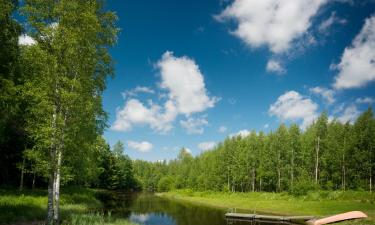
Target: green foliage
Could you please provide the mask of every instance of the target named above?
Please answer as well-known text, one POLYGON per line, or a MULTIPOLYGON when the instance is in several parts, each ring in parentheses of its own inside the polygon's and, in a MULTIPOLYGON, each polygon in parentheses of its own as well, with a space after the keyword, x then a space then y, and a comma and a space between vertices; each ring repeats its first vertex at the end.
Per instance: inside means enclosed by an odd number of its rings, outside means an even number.
POLYGON ((369 216, 369 220, 362 220, 358 223, 352 222, 348 224, 373 224, 375 219, 375 211, 374 204, 365 199, 370 199, 374 200, 375 194, 367 192, 341 191, 313 191, 304 196, 296 196, 290 195, 284 192, 280 193, 254 192, 244 193, 240 192, 234 193, 214 192, 210 191, 198 192, 192 192, 188 190, 174 190, 174 191, 158 194, 164 197, 169 198, 186 201, 209 206, 220 207, 227 210, 236 208, 237 212, 244 212, 267 213, 285 215, 312 215, 320 217, 328 216, 344 212, 358 210, 365 212, 369 216))
MULTIPOLYGON (((96 198, 97 192, 91 189, 77 188, 67 188, 63 190, 61 198, 62 218, 65 221, 64 224, 79 225, 89 224, 122 225, 134 225, 126 220, 121 220, 113 218, 109 215, 104 215, 100 213, 88 213, 91 211, 102 208, 101 202, 96 198)), ((25 191, 20 192, 13 190, 8 190, 0 189, 0 224, 7 224, 16 222, 41 220, 45 219, 47 199, 45 190, 25 191)))
POLYGON ((157 188, 158 192, 166 192, 172 190, 174 186, 174 182, 173 177, 169 176, 165 176, 167 177, 162 177, 159 181, 157 185, 157 188))
POLYGON ((194 158, 182 148, 177 158, 168 162, 147 162, 138 160, 134 161, 134 171, 136 179, 139 180, 145 190, 155 191, 160 180, 167 176, 173 178, 175 188, 180 189, 186 188, 197 191, 252 192, 258 191, 277 192, 288 192, 297 196, 305 195, 309 192, 320 189, 325 190, 371 190, 374 180, 375 155, 374 151, 375 141, 375 120, 371 108, 364 112, 353 125, 349 123, 343 124, 336 120, 328 121, 327 113, 322 113, 316 121, 303 131, 295 123, 288 127, 282 123, 278 129, 267 134, 252 132, 246 137, 236 136, 227 138, 212 150, 204 152, 194 158))
POLYGON ((135 225, 135 224, 123 219, 115 219, 111 217, 111 214, 105 215, 101 213, 92 213, 88 214, 73 214, 69 219, 67 223, 64 224, 69 225, 135 225))
POLYGON ((303 179, 298 181, 297 181, 294 186, 294 188, 290 190, 290 193, 295 196, 303 196, 308 194, 309 192, 318 190, 319 188, 319 186, 310 180, 303 179))

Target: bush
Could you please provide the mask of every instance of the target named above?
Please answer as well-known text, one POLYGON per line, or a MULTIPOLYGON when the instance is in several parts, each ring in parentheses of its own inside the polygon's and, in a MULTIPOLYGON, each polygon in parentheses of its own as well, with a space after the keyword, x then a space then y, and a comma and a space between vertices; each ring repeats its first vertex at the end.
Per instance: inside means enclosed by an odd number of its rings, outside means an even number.
POLYGON ((314 183, 314 182, 307 180, 300 180, 296 182, 293 188, 293 189, 290 190, 289 193, 295 196, 301 196, 306 195, 309 193, 307 192, 319 190, 319 186, 314 183))
POLYGON ((157 188, 158 192, 166 192, 171 190, 174 186, 174 181, 172 177, 171 176, 167 176, 162 178, 158 181, 157 188))

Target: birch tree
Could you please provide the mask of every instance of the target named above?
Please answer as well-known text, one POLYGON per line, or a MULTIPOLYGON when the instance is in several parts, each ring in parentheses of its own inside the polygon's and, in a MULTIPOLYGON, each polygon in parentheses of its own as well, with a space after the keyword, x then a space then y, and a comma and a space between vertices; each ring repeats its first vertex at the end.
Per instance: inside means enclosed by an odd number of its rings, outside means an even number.
POLYGON ((77 152, 80 146, 88 146, 94 142, 105 126, 106 115, 102 109, 101 100, 101 94, 104 90, 106 77, 112 74, 112 65, 110 56, 107 49, 115 43, 117 30, 114 25, 115 15, 102 9, 104 2, 92 0, 83 1, 65 0, 26 0, 23 12, 30 27, 28 33, 37 43, 24 51, 24 57, 27 62, 25 70, 30 76, 26 83, 24 90, 25 97, 35 105, 30 111, 27 126, 27 130, 35 142, 38 149, 42 149, 48 157, 48 203, 47 224, 59 224, 60 216, 59 210, 60 186, 64 161, 64 157, 70 154, 81 155, 85 152, 77 152))

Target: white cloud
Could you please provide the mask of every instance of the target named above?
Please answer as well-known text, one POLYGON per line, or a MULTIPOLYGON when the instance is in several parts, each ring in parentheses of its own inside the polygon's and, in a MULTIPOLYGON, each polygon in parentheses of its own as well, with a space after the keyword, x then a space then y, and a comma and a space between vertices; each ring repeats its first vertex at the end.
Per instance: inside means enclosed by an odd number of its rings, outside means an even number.
POLYGON ((340 122, 344 123, 348 122, 353 123, 355 120, 360 114, 360 113, 355 105, 352 104, 346 108, 345 109, 342 115, 339 116, 338 119, 340 122))
POLYGON ((203 151, 211 150, 212 149, 216 146, 216 142, 210 141, 208 142, 203 142, 198 144, 198 148, 203 151))
POLYGON ((218 100, 216 97, 209 97, 206 90, 203 76, 194 60, 185 56, 179 57, 175 57, 172 52, 167 51, 163 54, 162 59, 158 62, 156 66, 160 71, 162 80, 161 83, 161 88, 165 89, 169 91, 169 98, 174 101, 179 112, 186 115, 190 115, 192 113, 201 112, 213 107, 218 100))
POLYGON ((331 104, 335 102, 335 99, 334 94, 335 94, 333 90, 322 87, 316 87, 308 89, 313 93, 322 96, 325 101, 329 104, 331 104))
POLYGON ((328 32, 328 30, 333 26, 331 25, 338 24, 346 24, 347 22, 347 20, 340 18, 336 16, 336 12, 332 12, 329 18, 323 21, 322 22, 319 26, 318 28, 319 32, 324 33, 328 32))
POLYGON ((356 88, 364 86, 375 79, 375 15, 370 18, 366 19, 365 23, 360 32, 353 41, 352 46, 345 48, 344 52, 338 65, 334 65, 333 68, 336 68, 340 73, 335 77, 335 81, 333 85, 336 89, 356 88))
POLYGON ((155 94, 155 91, 148 87, 141 86, 137 86, 136 88, 123 92, 122 95, 124 98, 127 97, 133 97, 137 95, 138 93, 155 94))
POLYGON ((24 34, 20 36, 19 36, 18 40, 18 44, 21 45, 26 45, 28 46, 36 44, 36 41, 31 37, 25 34, 24 34))
POLYGON ((276 102, 271 105, 269 109, 269 114, 277 117, 282 120, 302 121, 301 128, 305 128, 312 123, 315 118, 317 117, 317 113, 318 105, 308 98, 301 96, 298 92, 294 91, 289 91, 279 97, 276 102))
POLYGON ((148 107, 143 104, 143 103, 136 99, 129 99, 126 103, 123 109, 117 110, 116 115, 116 119, 112 126, 112 129, 118 131, 130 131, 134 125, 146 125, 150 126, 153 130, 161 132, 166 132, 172 129, 172 123, 177 116, 177 111, 174 105, 170 100, 166 102, 163 109, 158 105, 153 104, 148 107))
POLYGON ((243 0, 234 0, 234 2, 230 5, 219 15, 215 18, 221 21, 232 19, 238 24, 237 28, 233 31, 233 34, 240 38, 248 45, 255 48, 263 46, 268 46, 273 53, 282 53, 287 51, 291 46, 293 41, 303 36, 310 27, 312 17, 316 15, 321 6, 325 4, 328 0, 243 0))
POLYGON ((369 97, 364 97, 362 98, 358 98, 356 99, 356 103, 361 104, 373 104, 375 102, 375 98, 369 97))
MULTIPOLYGON (((172 52, 167 51, 157 63, 156 68, 160 69, 161 81, 160 88, 167 90, 167 98, 163 105, 153 103, 150 99, 147 105, 143 104, 140 100, 133 98, 126 101, 123 109, 117 109, 116 115, 116 119, 112 126, 112 130, 123 131, 127 131, 131 130, 133 126, 139 125, 148 126, 155 131, 163 133, 170 131, 173 127, 173 123, 180 114, 184 115, 189 119, 179 122, 183 127, 187 129, 189 133, 203 133, 203 126, 209 124, 205 118, 195 119, 191 117, 192 114, 202 112, 214 106, 219 99, 215 97, 209 97, 205 87, 204 79, 195 61, 185 56, 179 58, 174 56, 172 52)), ((151 94, 156 92, 148 87, 138 87, 124 94, 127 96, 131 96, 141 92, 151 94)))
POLYGON ((269 124, 264 124, 263 128, 265 129, 269 128, 269 124))
POLYGON ((225 133, 227 131, 227 127, 225 126, 220 126, 218 130, 219 133, 225 133))
POLYGON ((138 142, 134 141, 128 141, 127 143, 129 148, 132 149, 136 150, 140 152, 144 152, 143 153, 151 151, 153 149, 153 145, 149 142, 145 141, 138 142))
POLYGON ((208 121, 204 118, 206 117, 196 118, 188 117, 187 120, 182 120, 180 121, 180 125, 184 128, 185 128, 188 134, 203 134, 204 130, 204 126, 208 125, 208 121))
POLYGON ((249 135, 250 135, 251 132, 248 130, 244 129, 242 130, 241 130, 236 133, 230 134, 229 137, 241 136, 243 138, 249 135))
POLYGON ((285 67, 284 69, 283 67, 279 61, 273 60, 272 59, 267 62, 266 70, 269 72, 272 72, 280 75, 286 73, 285 67))

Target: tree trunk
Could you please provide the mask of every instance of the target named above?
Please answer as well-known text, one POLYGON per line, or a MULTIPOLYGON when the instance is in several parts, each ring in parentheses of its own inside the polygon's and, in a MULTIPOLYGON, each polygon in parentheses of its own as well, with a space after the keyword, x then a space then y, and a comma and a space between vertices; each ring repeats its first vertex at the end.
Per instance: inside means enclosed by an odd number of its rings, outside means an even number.
POLYGON ((252 171, 252 192, 255 192, 255 169, 253 166, 252 171))
POLYGON ((294 181, 294 150, 292 147, 292 151, 291 164, 291 188, 293 191, 294 181))
POLYGON ((60 148, 57 154, 57 159, 56 174, 54 182, 55 187, 54 194, 54 209, 53 207, 54 215, 54 225, 59 225, 59 207, 60 189, 61 172, 61 168, 62 154, 61 150, 60 148))
MULTIPOLYGON (((50 162, 51 164, 49 170, 48 194, 47 213, 47 225, 53 225, 54 223, 54 219, 53 221, 54 215, 54 203, 55 183, 55 169, 56 149, 56 142, 55 144, 56 136, 56 132, 57 112, 57 107, 54 107, 54 112, 52 116, 52 125, 51 125, 53 132, 50 151, 50 162)), ((55 94, 57 89, 57 88, 57 84, 55 88, 55 94)))
POLYGON ((278 173, 278 192, 282 191, 281 190, 281 172, 279 166, 278 167, 277 171, 278 173))
POLYGON ((33 172, 32 188, 32 190, 35 190, 35 186, 36 174, 35 169, 33 172))
POLYGON ((316 155, 315 171, 315 183, 318 184, 318 176, 319 160, 319 153, 320 137, 318 136, 317 140, 316 155))
POLYGON ((342 157, 342 188, 345 192, 346 186, 346 166, 345 168, 346 163, 345 159, 346 143, 346 137, 344 137, 344 145, 342 157))
POLYGON ((227 180, 227 186, 229 192, 230 190, 230 177, 229 168, 228 166, 227 180))
POLYGON ((345 159, 345 152, 342 156, 342 189, 345 190, 346 188, 346 174, 345 159))
POLYGON ((369 190, 371 194, 372 192, 372 148, 370 148, 370 158, 369 156, 370 160, 370 165, 369 165, 370 167, 369 170, 370 168, 369 173, 369 190))
POLYGON ((48 186, 48 198, 47 215, 47 225, 53 225, 54 203, 54 196, 53 198, 54 190, 54 173, 53 170, 50 174, 48 186))
POLYGON ((19 190, 21 191, 23 190, 24 182, 24 176, 25 160, 25 156, 23 156, 23 160, 21 168, 21 172, 20 185, 19 190))

